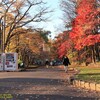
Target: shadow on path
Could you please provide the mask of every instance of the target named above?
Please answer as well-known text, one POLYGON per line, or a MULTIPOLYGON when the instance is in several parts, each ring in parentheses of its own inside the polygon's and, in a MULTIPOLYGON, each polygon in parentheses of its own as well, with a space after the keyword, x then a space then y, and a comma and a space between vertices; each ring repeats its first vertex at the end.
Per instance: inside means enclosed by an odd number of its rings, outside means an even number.
POLYGON ((20 100, 100 100, 98 99, 85 97, 77 97, 69 96, 55 95, 51 94, 53 95, 40 95, 36 94, 34 95, 30 95, 26 94, 28 95, 24 94, 26 95, 17 95, 19 96, 13 95, 14 98, 17 98, 12 100, 16 100, 20 98, 20 100))

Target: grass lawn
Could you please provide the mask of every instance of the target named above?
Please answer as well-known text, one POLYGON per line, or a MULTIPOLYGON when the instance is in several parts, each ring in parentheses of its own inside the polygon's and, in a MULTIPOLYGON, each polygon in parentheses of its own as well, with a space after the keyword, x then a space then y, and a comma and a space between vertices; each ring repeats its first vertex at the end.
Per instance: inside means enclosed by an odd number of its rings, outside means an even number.
POLYGON ((90 82, 93 82, 100 83, 100 66, 99 68, 87 67, 78 67, 77 69, 81 70, 80 71, 80 72, 77 76, 76 74, 76 79, 82 80, 90 82))

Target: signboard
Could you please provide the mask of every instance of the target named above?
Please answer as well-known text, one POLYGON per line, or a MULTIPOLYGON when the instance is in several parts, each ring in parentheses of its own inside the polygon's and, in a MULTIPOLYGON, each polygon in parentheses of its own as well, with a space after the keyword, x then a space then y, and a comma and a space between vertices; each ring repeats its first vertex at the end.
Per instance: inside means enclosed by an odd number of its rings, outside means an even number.
POLYGON ((5 53, 5 68, 3 68, 7 71, 14 71, 18 69, 18 54, 16 53, 5 53))

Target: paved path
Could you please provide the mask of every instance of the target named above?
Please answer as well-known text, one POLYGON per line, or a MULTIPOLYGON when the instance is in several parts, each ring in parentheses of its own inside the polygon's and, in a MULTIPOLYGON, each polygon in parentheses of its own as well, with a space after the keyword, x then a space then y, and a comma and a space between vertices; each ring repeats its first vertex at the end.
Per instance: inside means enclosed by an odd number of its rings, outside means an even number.
POLYGON ((63 70, 56 67, 57 68, 41 68, 30 70, 23 72, 0 72, 0 98, 4 97, 6 93, 7 94, 10 95, 14 99, 0 99, 1 100, 99 100, 100 96, 99 93, 92 92, 80 89, 78 89, 68 84, 68 82, 66 80, 70 75, 73 72, 69 71, 68 73, 65 73, 63 70))

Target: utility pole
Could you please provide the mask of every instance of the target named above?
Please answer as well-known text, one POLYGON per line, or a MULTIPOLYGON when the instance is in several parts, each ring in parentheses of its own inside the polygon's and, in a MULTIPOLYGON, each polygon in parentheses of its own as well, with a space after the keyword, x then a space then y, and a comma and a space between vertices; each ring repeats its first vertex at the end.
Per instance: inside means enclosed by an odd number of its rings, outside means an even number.
POLYGON ((5 69, 5 59, 4 55, 5 51, 5 27, 6 23, 5 25, 6 21, 6 12, 3 16, 2 13, 3 12, 0 12, 2 16, 0 16, 0 48, 3 58, 3 72, 5 69))
POLYGON ((5 53, 5 31, 6 27, 5 29, 6 18, 6 14, 5 12, 4 18, 3 22, 4 20, 3 25, 3 53, 5 53))
POLYGON ((3 53, 3 28, 4 30, 3 25, 2 16, 0 19, 0 52, 3 53))
POLYGON ((2 23, 0 18, 0 52, 2 52, 2 23))
POLYGON ((0 23, 1 25, 0 24, 1 28, 0 26, 1 30, 2 35, 1 33, 1 39, 2 49, 2 53, 5 53, 5 36, 6 24, 6 12, 4 11, 5 12, 1 11, 0 12, 0 23))

